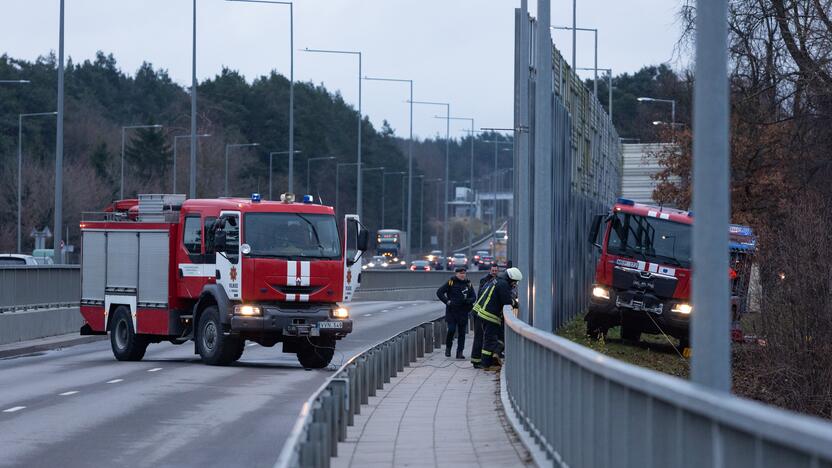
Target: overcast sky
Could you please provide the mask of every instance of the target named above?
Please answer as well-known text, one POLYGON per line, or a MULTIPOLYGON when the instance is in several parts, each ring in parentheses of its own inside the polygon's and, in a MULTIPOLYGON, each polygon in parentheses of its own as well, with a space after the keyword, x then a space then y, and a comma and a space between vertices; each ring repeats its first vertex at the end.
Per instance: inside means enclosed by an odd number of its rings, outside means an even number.
MULTIPOLYGON (((514 11, 520 0, 295 0, 295 49, 318 48, 363 51, 364 75, 414 79, 416 100, 450 101, 452 115, 476 118, 476 127, 510 127, 512 122, 514 11)), ((191 70, 191 0, 66 0, 66 54, 77 61, 93 57, 97 50, 113 53, 122 68, 132 75, 144 60, 168 70, 175 82, 189 83, 191 70)), ((233 3, 220 0, 198 0, 198 75, 201 80, 216 75, 223 65, 241 71, 249 80, 274 69, 289 76, 288 6, 233 3)), ((676 67, 685 65, 674 56, 674 45, 680 32, 676 16, 680 0, 578 0, 578 27, 599 28, 599 67, 612 67, 616 73, 637 71, 643 65, 670 62, 676 67)), ((58 0, 3 0, 0 27, 0 50, 16 58, 32 59, 57 49, 58 25, 58 0)), ((358 69, 356 57, 313 54, 295 51, 295 79, 325 84, 330 90, 339 90, 348 102, 358 105, 358 69)), ((363 111, 378 126, 386 118, 400 136, 408 135, 407 85, 364 81, 363 111)), ((444 108, 417 106, 414 112, 414 134, 426 138, 445 132, 444 122, 432 117, 444 113, 444 108)), ((578 33, 578 66, 592 67, 592 33, 578 33)), ((552 25, 571 25, 571 1, 553 0, 552 25)), ((565 57, 571 57, 571 32, 555 31, 552 38, 565 57)), ((460 136, 469 123, 452 123, 452 136, 460 136)), ((529 0, 533 14, 537 1, 529 0)))

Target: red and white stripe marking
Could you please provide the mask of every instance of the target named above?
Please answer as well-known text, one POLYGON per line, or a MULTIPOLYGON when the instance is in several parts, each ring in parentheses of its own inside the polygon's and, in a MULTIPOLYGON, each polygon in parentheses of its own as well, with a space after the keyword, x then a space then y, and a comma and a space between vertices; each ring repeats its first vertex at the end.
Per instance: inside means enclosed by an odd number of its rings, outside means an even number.
MULTIPOLYGON (((310 286, 311 265, 310 261, 287 261, 287 286, 310 286)), ((309 302, 309 294, 286 294, 286 301, 309 302)))

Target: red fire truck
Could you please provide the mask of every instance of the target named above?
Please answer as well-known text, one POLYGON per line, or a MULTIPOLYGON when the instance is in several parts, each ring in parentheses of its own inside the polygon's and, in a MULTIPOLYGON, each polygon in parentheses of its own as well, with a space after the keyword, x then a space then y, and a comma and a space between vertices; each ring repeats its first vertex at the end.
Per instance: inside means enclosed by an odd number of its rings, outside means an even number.
POLYGON ((196 352, 206 364, 225 365, 240 359, 247 339, 268 347, 282 342, 283 352, 294 353, 305 368, 327 367, 333 356, 336 341, 353 331, 348 310, 340 304, 349 301, 359 285, 360 257, 367 247, 368 234, 355 215, 347 215, 340 234, 333 208, 316 204, 310 195, 296 203, 293 194, 284 194, 279 202, 262 200, 256 193, 249 199, 230 198, 185 200, 184 195, 140 195, 138 199, 117 201, 102 213, 84 215, 82 223, 82 287, 81 312, 85 322, 81 334, 109 334, 113 352, 117 360, 133 361, 142 359, 149 344, 167 341, 178 345, 193 340, 196 352))
MULTIPOLYGON (((691 266, 693 216, 691 212, 636 203, 631 200, 619 198, 610 213, 595 216, 590 232, 590 240, 601 253, 596 269, 595 281, 591 293, 589 310, 585 318, 589 337, 605 335, 609 328, 620 325, 622 338, 631 341, 638 341, 642 333, 663 333, 678 339, 681 348, 689 347, 689 320, 693 310, 690 302, 692 273, 691 266)), ((750 259, 756 249, 756 242, 750 227, 733 225, 730 227, 732 308, 734 327, 738 327, 740 315, 744 312, 751 269, 750 259)))

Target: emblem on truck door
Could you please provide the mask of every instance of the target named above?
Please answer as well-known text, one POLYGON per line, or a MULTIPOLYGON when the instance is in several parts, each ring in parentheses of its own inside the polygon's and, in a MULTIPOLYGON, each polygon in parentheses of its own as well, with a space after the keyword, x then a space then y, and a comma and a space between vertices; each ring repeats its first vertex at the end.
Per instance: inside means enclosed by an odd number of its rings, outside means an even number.
POLYGON ((237 275, 237 270, 235 266, 232 266, 230 269, 229 276, 231 281, 236 281, 237 275))
POLYGON ((347 274, 346 278, 348 283, 351 282, 352 278, 352 272, 351 270, 347 270, 347 274))

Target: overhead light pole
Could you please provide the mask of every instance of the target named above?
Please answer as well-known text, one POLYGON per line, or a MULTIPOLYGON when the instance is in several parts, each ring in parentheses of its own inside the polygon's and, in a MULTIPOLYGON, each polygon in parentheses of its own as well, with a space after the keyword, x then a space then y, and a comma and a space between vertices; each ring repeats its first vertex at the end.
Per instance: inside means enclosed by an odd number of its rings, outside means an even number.
POLYGON ((122 126, 121 137, 121 167, 120 174, 120 199, 124 200, 124 179, 125 157, 125 134, 126 130, 130 129, 151 128, 162 128, 162 125, 154 124, 156 125, 138 125, 122 126))
POLYGON ((613 86, 612 79, 613 77, 611 68, 597 68, 597 66, 594 68, 578 68, 578 70, 595 70, 597 75, 597 71, 603 71, 607 73, 608 89, 608 114, 610 118, 610 121, 612 121, 613 113, 613 86))
MULTIPOLYGON (((440 200, 439 187, 440 187, 439 183, 444 182, 444 178, 434 178, 432 179, 426 179, 422 182, 425 183, 435 183, 437 184, 436 193, 437 191, 436 196, 437 202, 440 200)), ((439 207, 438 203, 437 203, 435 214, 435 218, 438 219, 439 217, 439 207)))
MULTIPOLYGON (((258 3, 284 5, 289 6, 290 26, 289 31, 290 39, 289 43, 290 53, 290 81, 289 104, 289 154, 295 154, 294 145, 294 33, 293 4, 292 2, 272 0, 227 0, 225 1, 252 3, 258 3)), ((294 179, 294 160, 290 157, 288 172, 288 192, 294 193, 293 183, 294 179)), ((270 192, 270 200, 271 198, 271 190, 270 192)))
POLYGON ((313 53, 337 54, 358 56, 358 121, 357 144, 357 159, 356 163, 357 167, 357 201, 356 199, 357 208, 356 213, 360 219, 362 215, 362 174, 360 169, 362 164, 362 122, 363 118, 362 113, 362 52, 358 51, 332 50, 305 48, 303 51, 313 53))
POLYGON ((402 79, 370 77, 363 78, 370 81, 382 81, 408 83, 410 91, 409 108, 409 128, 408 159, 408 189, 407 223, 406 231, 408 234, 408 255, 412 250, 412 236, 410 232, 412 228, 412 203, 413 181, 413 96, 414 80, 402 79))
MULTIPOLYGON (((273 156, 277 155, 288 154, 289 156, 289 166, 290 170, 289 174, 289 193, 294 193, 293 190, 291 180, 291 169, 294 164, 294 154, 299 154, 303 151, 297 150, 293 151, 289 151, 271 152, 269 154, 269 199, 274 200, 272 193, 272 186, 273 164, 273 156)), ((230 0, 233 1, 243 1, 241 0, 230 0)))
POLYGON ((306 186, 307 190, 310 194, 313 193, 311 185, 311 177, 310 179, 311 171, 311 162, 318 160, 334 160, 338 158, 332 156, 330 157, 319 157, 311 158, 307 159, 307 177, 306 186))
MULTIPOLYGON (((385 180, 387 176, 396 175, 400 175, 402 176, 407 175, 407 172, 400 171, 398 172, 391 172, 383 173, 382 182, 382 191, 384 192, 386 187, 385 184, 385 180)), ((402 208, 404 211, 404 199, 402 199, 402 208)), ((386 226, 382 226, 382 228, 386 228, 386 226)))
POLYGON ((503 141, 498 140, 496 137, 496 132, 501 131, 510 131, 514 133, 515 129, 503 128, 482 128, 479 130, 494 132, 495 134, 495 139, 492 141, 484 141, 488 143, 494 143, 494 165, 493 169, 495 174, 492 185, 493 193, 492 231, 492 245, 496 246, 496 237, 497 223, 496 219, 497 215, 497 205, 498 201, 497 194, 497 185, 496 174, 498 170, 498 163, 499 145, 501 144, 513 146, 513 142, 503 141))
POLYGON ((197 7, 197 0, 193 0, 192 7, 192 59, 191 104, 191 132, 189 184, 189 198, 196 198, 197 151, 197 88, 196 63, 197 27, 196 17, 197 7))
MULTIPOLYGON (((420 219, 419 228, 420 233, 419 236, 419 252, 423 254, 423 237, 424 215, 423 211, 424 201, 424 175, 420 175, 412 177, 420 179, 419 205, 419 221, 420 219)), ((411 235, 410 233, 407 235, 411 235)), ((412 243, 412 239, 410 242, 412 243)))
POLYGON ((27 117, 46 116, 52 116, 57 115, 57 112, 46 112, 42 113, 31 113, 19 114, 18 148, 17 194, 17 253, 22 253, 21 230, 22 198, 22 155, 23 119, 27 117))
POLYGON ((423 101, 411 101, 414 104, 444 106, 446 110, 446 144, 445 167, 445 189, 444 212, 443 245, 443 249, 446 253, 449 247, 448 242, 448 210, 449 188, 449 180, 450 176, 449 171, 449 150, 450 128, 450 103, 423 101))
POLYGON ((225 173, 224 196, 228 198, 228 187, 229 189, 228 180, 228 169, 229 153, 230 149, 248 147, 256 147, 261 145, 258 143, 248 143, 244 144, 226 144, 225 153, 225 173))
MULTIPOLYGON (((172 170, 173 172, 172 180, 173 178, 172 189, 172 193, 177 194, 177 182, 176 178, 177 172, 177 143, 179 139, 186 138, 191 138, 190 134, 186 135, 174 136, 174 143, 173 166, 172 170)), ((210 134, 201 134, 196 136, 201 138, 205 137, 210 137, 210 134)))
POLYGON ((676 100, 670 99, 663 99, 648 97, 638 97, 637 100, 639 102, 652 102, 667 103, 671 104, 671 113, 672 117, 671 122, 671 126, 676 124, 675 114, 676 116, 676 100))
POLYGON ((571 30, 573 34, 573 69, 578 70, 584 69, 577 66, 575 62, 575 35, 577 31, 588 32, 594 32, 594 78, 593 85, 594 83, 593 92, 595 97, 598 98, 598 89, 597 85, 599 68, 598 67, 598 28, 585 28, 558 26, 551 26, 551 29, 556 30, 571 30))
POLYGON ((57 109, 55 175, 55 190, 53 246, 53 258, 60 264, 64 263, 64 256, 62 234, 62 213, 63 175, 63 149, 64 127, 64 35, 65 1, 60 0, 59 27, 58 77, 57 84, 57 109))

